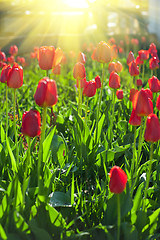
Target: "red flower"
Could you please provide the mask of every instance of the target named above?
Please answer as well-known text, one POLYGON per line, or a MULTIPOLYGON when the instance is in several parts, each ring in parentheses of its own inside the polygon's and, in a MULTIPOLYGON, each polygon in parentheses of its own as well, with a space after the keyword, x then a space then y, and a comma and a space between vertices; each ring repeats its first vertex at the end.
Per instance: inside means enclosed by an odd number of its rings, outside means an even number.
POLYGON ((90 82, 86 82, 83 92, 83 95, 89 97, 93 97, 96 93, 96 82, 93 80, 88 81, 90 82))
POLYGON ((10 55, 14 56, 17 55, 18 51, 18 47, 16 45, 10 46, 9 52, 10 54, 10 55))
POLYGON ((3 67, 1 74, 0 82, 5 83, 7 82, 8 73, 10 69, 11 69, 13 68, 9 65, 7 65, 3 67))
POLYGON ((54 75, 60 75, 61 71, 61 64, 56 65, 53 69, 52 72, 54 75))
POLYGON ((141 124, 141 117, 136 114, 134 109, 133 108, 129 121, 129 123, 134 126, 140 126, 141 124))
POLYGON ((129 65, 129 72, 131 76, 135 76, 139 75, 139 67, 137 66, 135 61, 132 61, 129 65))
POLYGON ((15 63, 11 69, 9 69, 7 77, 7 86, 10 88, 20 88, 22 86, 23 82, 23 68, 16 63, 15 63))
POLYGON ((110 46, 106 43, 107 42, 102 41, 100 42, 99 42, 98 46, 95 48, 91 57, 92 59, 97 61, 101 63, 107 63, 111 61, 112 55, 112 50, 110 46))
POLYGON ((151 113, 153 112, 153 104, 152 106, 150 100, 147 95, 147 94, 143 88, 135 94, 132 102, 133 108, 134 109, 136 114, 139 116, 147 116, 151 113))
POLYGON ((136 64, 138 65, 142 65, 144 63, 140 58, 138 55, 136 59, 136 64))
POLYGON ((155 44, 153 43, 151 43, 149 47, 149 52, 151 55, 155 53, 156 51, 157 53, 157 49, 155 44))
POLYGON ((160 82, 156 76, 151 76, 153 77, 148 80, 150 90, 153 92, 159 92, 160 90, 160 82))
POLYGON ((159 95, 156 101, 156 106, 159 111, 160 111, 160 95, 159 95))
POLYGON ((110 74, 112 71, 116 72, 116 63, 114 62, 110 62, 108 66, 108 70, 110 74))
POLYGON ((2 62, 7 61, 7 59, 5 53, 0 51, 0 61, 4 61, 2 62))
POLYGON ((47 70, 52 69, 53 62, 55 54, 55 50, 54 46, 43 46, 39 48, 39 52, 38 56, 39 66, 42 70, 47 70))
POLYGON ((14 64, 15 63, 15 59, 14 56, 11 56, 7 58, 7 62, 11 64, 14 64))
POLYGON ((23 114, 22 121, 22 127, 21 132, 22 130, 23 135, 31 137, 34 137, 40 135, 41 131, 40 128, 41 122, 40 113, 38 111, 34 110, 29 110, 31 111, 28 111, 23 114))
POLYGON ((121 89, 116 91, 116 95, 118 99, 123 99, 123 90, 121 89))
POLYGON ((99 88, 101 88, 101 83, 100 76, 97 75, 95 78, 96 86, 97 90, 99 88))
POLYGON ((139 44, 139 40, 135 38, 131 39, 131 42, 132 44, 137 46, 139 44))
POLYGON ((117 73, 121 72, 123 67, 121 63, 118 61, 117 60, 116 67, 116 71, 117 73))
POLYGON ((137 79, 136 83, 137 85, 137 87, 142 86, 142 80, 141 79, 137 79))
POLYGON ((138 92, 138 89, 136 89, 132 88, 130 91, 129 101, 131 101, 132 102, 135 94, 138 92))
POLYGON ((118 166, 114 166, 110 171, 109 175, 110 177, 109 187, 111 192, 117 194, 119 194, 123 192, 126 186, 127 180, 127 176, 125 172, 119 167, 118 166))
POLYGON ((149 57, 149 51, 147 50, 142 50, 138 51, 138 53, 141 61, 142 60, 147 60, 149 57))
POLYGON ((149 99, 150 97, 151 101, 153 99, 153 95, 152 91, 148 88, 144 89, 144 90, 146 93, 149 99))
POLYGON ((160 140, 160 123, 158 118, 157 115, 156 115, 152 113, 149 115, 148 115, 147 119, 145 132, 144 137, 145 141, 152 142, 156 142, 160 140))
POLYGON ((133 61, 135 60, 134 55, 132 51, 130 51, 128 56, 127 59, 127 65, 128 65, 133 61))
POLYGON ((149 68, 153 70, 159 68, 159 59, 158 61, 156 57, 154 57, 150 59, 149 62, 149 68))
POLYGON ((79 52, 77 60, 77 62, 80 62, 84 64, 86 63, 86 55, 84 53, 80 52, 79 52))
POLYGON ((86 77, 86 75, 85 66, 80 62, 79 62, 75 64, 73 71, 73 77, 76 79, 82 79, 86 77))
POLYGON ((115 45, 111 46, 112 52, 112 57, 113 59, 117 58, 118 52, 118 50, 117 45, 113 44, 115 45))
POLYGON ((111 72, 109 79, 109 87, 114 88, 115 89, 120 88, 120 79, 119 75, 115 72, 111 72))
POLYGON ((56 104, 58 99, 56 83, 55 81, 50 79, 46 77, 39 81, 38 86, 36 90, 36 92, 34 96, 35 101, 37 105, 44 107, 48 107, 52 106, 56 104))

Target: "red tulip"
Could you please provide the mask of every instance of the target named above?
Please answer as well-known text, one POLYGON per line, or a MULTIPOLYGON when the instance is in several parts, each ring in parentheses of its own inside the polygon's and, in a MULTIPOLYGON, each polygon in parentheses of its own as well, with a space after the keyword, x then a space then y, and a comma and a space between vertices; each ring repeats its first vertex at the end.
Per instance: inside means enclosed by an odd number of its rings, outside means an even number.
POLYGON ((99 88, 101 88, 101 83, 100 76, 97 75, 95 78, 96 86, 97 90, 99 88))
POLYGON ((147 116, 151 113, 153 112, 153 106, 151 104, 150 100, 147 95, 147 94, 143 88, 135 94, 132 102, 133 108, 134 109, 136 114, 139 116, 147 116))
POLYGON ((123 99, 123 90, 121 89, 116 91, 116 95, 118 99, 123 99))
POLYGON ((7 58, 7 62, 11 64, 14 64, 15 63, 15 59, 14 56, 11 56, 7 58))
POLYGON ((101 63, 107 63, 111 61, 112 56, 112 52, 111 48, 106 42, 102 41, 101 41, 95 49, 91 57, 92 57, 92 59, 97 61, 101 63))
POLYGON ((96 82, 93 80, 88 81, 90 82, 86 82, 83 92, 83 95, 89 97, 93 97, 96 93, 96 82))
POLYGON ((141 124, 141 117, 136 114, 134 109, 133 108, 129 121, 129 123, 134 126, 140 126, 141 124))
POLYGON ((146 92, 148 99, 149 97, 152 101, 153 98, 153 94, 152 91, 148 88, 144 89, 144 91, 146 92))
POLYGON ((113 59, 117 58, 118 54, 118 50, 117 45, 113 44, 115 45, 111 46, 112 53, 112 57, 113 59))
POLYGON ((115 89, 120 88, 120 79, 119 75, 115 72, 111 72, 109 79, 109 87, 114 88, 115 89))
POLYGON ((137 66, 135 61, 132 61, 129 65, 129 72, 131 76, 135 76, 139 75, 139 67, 137 66))
POLYGON ((143 60, 142 61, 138 55, 136 59, 136 64, 138 65, 142 65, 144 63, 143 60))
POLYGON ((36 92, 34 96, 35 101, 37 105, 44 107, 48 107, 52 106, 56 104, 58 99, 56 83, 55 81, 50 79, 46 77, 39 81, 38 86, 36 90, 36 92))
POLYGON ((160 95, 159 95, 156 101, 156 106, 159 111, 160 111, 160 95))
POLYGON ((134 45, 138 46, 139 44, 139 40, 135 38, 133 38, 132 40, 131 38, 131 43, 134 45))
POLYGON ((142 86, 142 80, 141 79, 137 79, 136 83, 137 85, 137 87, 142 86))
POLYGON ((160 82, 156 76, 151 76, 153 77, 148 80, 150 90, 153 92, 159 92, 160 90, 160 82))
POLYGON ((53 69, 52 72, 54 75, 60 75, 61 71, 61 64, 56 65, 53 69))
POLYGON ((151 55, 156 52, 157 52, 157 49, 155 44, 153 43, 151 43, 149 47, 149 52, 151 55))
POLYGON ((116 72, 116 63, 114 62, 110 62, 108 66, 108 70, 110 74, 112 71, 116 72))
POLYGON ((40 113, 38 111, 34 110, 29 110, 31 111, 28 111, 23 114, 22 121, 22 127, 21 132, 22 130, 23 135, 31 137, 34 137, 40 135, 41 131, 40 128, 41 122, 40 113))
POLYGON ((80 62, 84 64, 86 63, 86 55, 84 53, 80 52, 78 55, 77 62, 80 62))
POLYGON ((5 83, 7 82, 8 73, 10 69, 11 69, 13 68, 9 65, 5 65, 7 66, 4 66, 1 73, 0 82, 5 83))
POLYGON ((55 50, 54 46, 43 46, 39 48, 39 52, 38 56, 39 66, 42 70, 47 70, 52 69, 53 62, 55 54, 55 50))
POLYGON ((154 57, 150 59, 149 62, 149 68, 153 70, 159 68, 159 59, 158 61, 156 57, 154 57))
POLYGON ((7 61, 7 59, 5 53, 0 51, 0 61, 4 61, 2 62, 7 61))
POLYGON ((82 79, 86 77, 86 75, 85 66, 80 62, 79 62, 75 64, 73 71, 73 77, 76 79, 82 79))
POLYGON ((109 175, 110 177, 109 187, 111 192, 117 194, 119 194, 123 192, 126 186, 127 180, 127 176, 125 172, 119 167, 118 166, 114 166, 110 171, 109 175))
POLYGON ((14 45, 10 47, 9 51, 10 55, 14 56, 17 55, 18 51, 18 47, 15 45, 14 45))
POLYGON ((136 89, 132 88, 130 91, 129 101, 131 101, 132 103, 134 95, 138 92, 138 89, 136 89))
POLYGON ((130 51, 128 56, 127 59, 127 65, 128 65, 133 61, 135 61, 134 55, 132 51, 130 51))
POLYGON ((15 63, 12 68, 8 71, 7 80, 7 86, 10 88, 20 88, 22 86, 23 82, 23 68, 16 63, 15 63))
POLYGON ((160 123, 158 118, 157 115, 156 115, 152 113, 149 115, 148 115, 147 119, 145 132, 144 137, 145 141, 152 142, 156 142, 160 140, 160 123))
POLYGON ((149 51, 147 50, 142 50, 138 51, 138 53, 141 61, 142 60, 147 60, 149 57, 149 51))
POLYGON ((121 63, 118 61, 116 63, 116 71, 117 73, 121 72, 123 67, 121 63))

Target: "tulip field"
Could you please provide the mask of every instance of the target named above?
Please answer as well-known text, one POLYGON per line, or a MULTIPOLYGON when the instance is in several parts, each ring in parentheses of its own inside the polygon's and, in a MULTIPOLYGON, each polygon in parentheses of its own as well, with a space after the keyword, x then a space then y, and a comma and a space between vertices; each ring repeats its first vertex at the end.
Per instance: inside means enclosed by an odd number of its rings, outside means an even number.
POLYGON ((80 50, 65 52, 61 46, 45 46, 33 47, 33 51, 20 56, 18 47, 12 44, 6 53, 0 48, 0 192, 0 239, 7 240, 98 240, 151 240, 160 239, 160 97, 160 79, 158 49, 157 43, 148 41, 143 35, 140 40, 131 38, 119 40, 112 38, 95 43, 82 43, 80 50))

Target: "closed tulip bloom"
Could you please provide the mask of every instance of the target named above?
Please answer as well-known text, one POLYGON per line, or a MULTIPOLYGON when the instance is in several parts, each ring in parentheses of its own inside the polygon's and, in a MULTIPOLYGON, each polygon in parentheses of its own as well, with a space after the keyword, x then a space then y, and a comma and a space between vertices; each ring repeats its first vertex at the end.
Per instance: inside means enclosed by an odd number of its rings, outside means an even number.
POLYGON ((57 90, 56 82, 55 81, 50 79, 46 77, 39 81, 38 86, 35 93, 34 97, 36 104, 42 107, 50 107, 56 104, 58 99, 57 90))
POLYGON ((123 90, 121 89, 116 91, 116 95, 118 99, 123 99, 123 90))
POLYGON ((149 52, 151 55, 156 52, 157 52, 157 49, 155 44, 153 43, 151 43, 149 47, 149 52))
POLYGON ((54 46, 43 46, 39 48, 38 59, 39 63, 39 67, 43 70, 47 70, 52 69, 53 62, 55 54, 55 50, 54 46))
POLYGON ((137 56, 136 61, 137 66, 138 65, 142 65, 144 63, 143 60, 140 59, 140 56, 137 56))
POLYGON ((123 68, 122 64, 118 61, 116 63, 116 71, 117 73, 121 72, 123 68))
POLYGON ((54 75, 60 75, 61 71, 61 64, 56 65, 53 69, 52 72, 54 75))
POLYGON ((148 99, 149 97, 152 101, 153 99, 153 95, 152 91, 148 88, 144 89, 144 91, 146 92, 148 99))
POLYGON ((21 132, 22 130, 23 135, 31 137, 34 137, 40 135, 41 131, 40 126, 41 126, 41 122, 40 113, 38 111, 34 110, 30 110, 30 111, 25 112, 22 117, 22 127, 21 132))
POLYGON ((149 68, 152 69, 152 70, 160 68, 159 67, 159 59, 158 61, 156 57, 154 57, 150 59, 149 62, 149 68))
POLYGON ((156 101, 156 106, 159 111, 160 111, 160 95, 159 95, 156 101))
POLYGON ((142 80, 141 79, 137 79, 136 83, 137 85, 137 87, 142 86, 142 80))
POLYGON ((114 166, 110 171, 109 175, 110 177, 109 187, 111 192, 117 194, 119 194, 123 192, 126 186, 127 180, 127 176, 125 172, 119 167, 118 166, 114 166))
POLYGON ((108 66, 108 70, 110 74, 112 71, 116 72, 116 63, 114 62, 110 62, 108 66))
POLYGON ((115 89, 120 88, 120 79, 119 75, 115 72, 113 72, 110 74, 109 81, 109 87, 114 88, 115 89))
POLYGON ((0 82, 5 83, 7 82, 8 73, 10 69, 11 69, 13 68, 9 65, 7 65, 3 67, 1 73, 0 82))
POLYGON ((156 76, 151 76, 153 77, 148 80, 150 90, 153 92, 159 92, 160 90, 160 82, 156 76))
POLYGON ((127 58, 127 65, 128 65, 133 61, 135 61, 134 55, 132 51, 130 51, 127 58))
POLYGON ((10 46, 9 52, 11 54, 9 55, 16 56, 18 52, 18 47, 16 45, 10 46))
POLYGON ((5 53, 0 51, 0 61, 7 61, 7 59, 5 53))
POLYGON ((86 56, 83 52, 79 52, 77 60, 77 62, 80 62, 84 64, 86 63, 86 56))
POLYGON ((118 49, 117 45, 113 44, 115 45, 111 46, 112 54, 112 58, 115 59, 117 58, 118 54, 118 49))
POLYGON ((86 73, 84 64, 80 63, 82 62, 77 62, 79 63, 76 63, 73 69, 73 77, 76 79, 82 79, 86 77, 86 73))
POLYGON ((9 71, 7 77, 7 86, 10 88, 20 88, 22 86, 23 82, 23 68, 16 63, 15 63, 11 69, 9 71))
POLYGON ((95 78, 96 86, 97 90, 99 88, 101 88, 101 83, 100 76, 98 74, 95 78))
POLYGON ((91 57, 92 59, 97 61, 101 63, 107 63, 111 61, 112 55, 112 51, 111 47, 106 43, 107 42, 101 41, 94 50, 94 51, 91 57))
POLYGON ((153 114, 148 115, 147 119, 145 132, 144 137, 145 141, 152 142, 156 142, 160 140, 160 123, 158 118, 157 115, 156 115, 152 113, 153 114))
POLYGON ((130 124, 134 126, 140 126, 141 124, 141 117, 136 114, 134 109, 132 109, 132 111, 129 121, 130 124))
POLYGON ((13 56, 11 56, 7 58, 7 62, 11 64, 14 64, 15 62, 15 57, 13 56))
POLYGON ((142 50, 138 51, 138 53, 141 61, 142 60, 147 60, 149 57, 149 51, 147 50, 142 50))
POLYGON ((139 67, 137 66, 135 61, 132 61, 129 65, 129 72, 131 76, 135 76, 139 75, 139 67))
POLYGON ((89 97, 93 97, 96 93, 96 82, 93 80, 88 81, 90 82, 86 82, 83 92, 83 95, 89 97))
POLYGON ((131 90, 130 88, 130 92, 129 101, 131 101, 132 102, 135 94, 138 92, 138 89, 136 89, 132 88, 131 90))
POLYGON ((134 109, 136 114, 139 116, 147 116, 151 113, 153 112, 153 106, 150 101, 151 101, 148 97, 144 89, 143 88, 135 94, 132 102, 133 108, 134 109))

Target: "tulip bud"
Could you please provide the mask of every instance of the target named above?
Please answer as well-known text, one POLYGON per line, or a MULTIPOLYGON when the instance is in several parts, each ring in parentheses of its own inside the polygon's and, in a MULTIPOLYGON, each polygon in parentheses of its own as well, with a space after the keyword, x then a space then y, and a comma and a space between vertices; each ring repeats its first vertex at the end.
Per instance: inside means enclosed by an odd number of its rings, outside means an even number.
POLYGON ((50 107, 56 104, 58 99, 56 83, 55 81, 50 79, 46 77, 39 81, 38 86, 35 93, 34 97, 36 104, 42 107, 50 107))
POLYGON ((160 82, 156 76, 151 76, 153 77, 148 80, 150 90, 153 92, 159 92, 160 90, 160 82))
POLYGON ((86 77, 85 66, 80 62, 79 62, 75 64, 73 71, 73 77, 76 79, 82 79, 86 77))
POLYGON ((152 57, 149 61, 149 68, 153 70, 159 68, 159 61, 156 57, 152 57))
POLYGON ((23 82, 23 68, 17 64, 15 63, 12 68, 8 71, 7 80, 7 86, 10 88, 20 88, 22 86, 23 82))
POLYGON ((133 61, 135 60, 134 55, 132 51, 130 51, 128 56, 127 59, 127 65, 128 65, 133 61))
POLYGON ((132 61, 129 65, 129 72, 131 76, 135 76, 139 75, 139 67, 137 66, 135 61, 132 61))
POLYGON ((144 89, 144 90, 147 95, 147 97, 151 99, 152 100, 153 99, 153 95, 152 91, 148 88, 144 89))
POLYGON ((18 47, 15 45, 14 45, 10 47, 9 51, 10 55, 14 56, 17 55, 18 51, 18 47))
POLYGON ((142 60, 147 60, 149 57, 149 51, 147 50, 142 50, 138 51, 138 53, 141 61, 142 60))
POLYGON ((119 167, 118 166, 114 166, 110 171, 109 175, 110 177, 109 187, 111 192, 117 194, 119 194, 123 192, 126 186, 127 180, 127 176, 125 172, 119 167))
POLYGON ((110 64, 109 62, 108 69, 109 73, 113 72, 112 71, 116 72, 116 63, 115 62, 111 62, 110 64))
POLYGON ((21 132, 22 130, 23 135, 31 137, 34 137, 40 135, 41 131, 40 128, 41 122, 40 113, 38 111, 34 110, 30 110, 30 111, 25 112, 22 117, 22 127, 21 132))
POLYGON ((122 65, 119 61, 117 61, 116 66, 116 71, 117 73, 122 71, 123 66, 122 65))
POLYGON ((97 75, 95 78, 96 86, 97 90, 99 88, 101 88, 101 83, 100 76, 97 75))
POLYGON ((152 113, 149 115, 148 115, 147 119, 145 132, 144 137, 145 141, 152 142, 156 142, 160 140, 160 123, 158 118, 157 115, 156 115, 152 113))
POLYGON ((3 67, 2 70, 1 75, 0 82, 5 83, 7 82, 8 73, 10 69, 11 69, 13 68, 9 65, 7 65, 3 67))
POLYGON ((5 53, 0 51, 0 61, 7 61, 7 59, 5 53))
POLYGON ((103 41, 99 42, 99 43, 95 49, 91 57, 92 57, 92 59, 97 61, 101 63, 107 63, 111 61, 112 55, 112 50, 111 48, 106 42, 103 41))
POLYGON ((136 114, 134 109, 133 108, 129 121, 129 123, 134 126, 140 126, 141 124, 141 117, 136 114))
POLYGON ((39 48, 39 52, 38 56, 39 66, 42 70, 47 70, 52 69, 53 62, 55 54, 55 50, 54 46, 43 46, 39 48))
POLYGON ((123 99, 123 90, 121 89, 116 91, 116 95, 118 99, 123 99))
POLYGON ((142 80, 141 79, 137 79, 136 83, 137 85, 137 87, 142 86, 142 80))
POLYGON ((115 72, 113 72, 110 74, 109 81, 109 87, 114 88, 115 89, 120 88, 120 79, 119 75, 115 72))
POLYGON ((80 52, 79 52, 77 60, 77 62, 80 62, 84 64, 86 63, 86 55, 84 53, 80 52))
POLYGON ((96 82, 93 80, 88 81, 90 82, 86 82, 83 92, 83 95, 89 97, 93 97, 96 93, 96 82))

